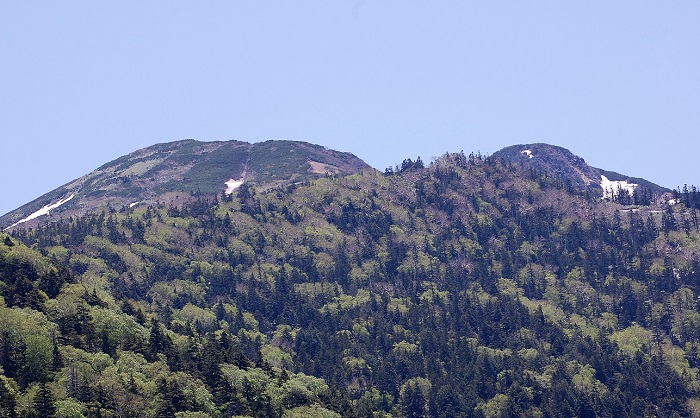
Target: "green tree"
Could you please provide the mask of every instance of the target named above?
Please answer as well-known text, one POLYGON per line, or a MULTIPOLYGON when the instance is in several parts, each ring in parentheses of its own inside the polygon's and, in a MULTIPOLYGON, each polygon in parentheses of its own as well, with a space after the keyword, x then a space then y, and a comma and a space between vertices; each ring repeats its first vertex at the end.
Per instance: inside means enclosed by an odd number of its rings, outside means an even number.
POLYGON ((17 416, 15 408, 16 406, 16 394, 14 388, 11 387, 10 382, 6 379, 0 375, 0 418, 14 418, 17 416))
POLYGON ((409 384, 402 395, 401 402, 402 412, 406 418, 421 418, 426 416, 426 401, 422 391, 418 384, 409 384))
POLYGON ((41 382, 39 385, 39 389, 33 401, 34 411, 37 417, 44 418, 51 418, 55 416, 56 412, 56 407, 55 403, 54 398, 49 388, 45 382, 41 382))

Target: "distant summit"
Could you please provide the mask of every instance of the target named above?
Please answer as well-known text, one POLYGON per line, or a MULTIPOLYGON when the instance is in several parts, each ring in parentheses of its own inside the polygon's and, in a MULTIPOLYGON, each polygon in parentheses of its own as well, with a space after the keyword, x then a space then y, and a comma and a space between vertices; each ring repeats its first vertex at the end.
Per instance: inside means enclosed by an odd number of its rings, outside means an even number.
POLYGON ((0 218, 0 228, 5 229, 15 226, 30 227, 39 223, 58 219, 69 216, 79 216, 98 208, 132 206, 162 202, 168 204, 178 204, 197 196, 215 196, 232 192, 246 182, 261 187, 270 188, 329 175, 356 173, 371 167, 353 154, 331 150, 321 146, 298 141, 272 140, 253 144, 239 141, 203 142, 189 139, 175 142, 158 144, 138 150, 108 163, 88 174, 50 192, 0 218))
POLYGON ((512 145, 494 153, 490 158, 497 159, 508 163, 530 168, 553 177, 559 178, 570 185, 574 189, 581 191, 586 191, 600 197, 611 198, 618 196, 622 193, 626 193, 631 196, 636 192, 643 190, 656 194, 671 191, 663 187, 641 178, 631 177, 611 171, 602 170, 588 165, 583 158, 575 155, 567 149, 557 146, 542 143, 512 145))
MULTIPOLYGON (((108 163, 92 172, 50 192, 19 208, 0 217, 0 229, 24 228, 73 216, 80 216, 100 208, 118 210, 124 207, 158 203, 177 206, 200 197, 211 197, 230 194, 246 183, 258 188, 267 189, 330 175, 348 175, 372 168, 353 154, 331 150, 321 146, 299 141, 273 140, 257 143, 233 141, 203 142, 189 139, 174 142, 158 144, 138 150, 108 163)), ((559 179, 572 189, 589 193, 594 196, 615 199, 623 203, 636 201, 641 193, 647 196, 670 191, 649 181, 589 166, 584 159, 561 147, 540 143, 509 146, 495 153, 490 157, 559 179), (628 197, 627 202, 620 201, 619 196, 628 197)))

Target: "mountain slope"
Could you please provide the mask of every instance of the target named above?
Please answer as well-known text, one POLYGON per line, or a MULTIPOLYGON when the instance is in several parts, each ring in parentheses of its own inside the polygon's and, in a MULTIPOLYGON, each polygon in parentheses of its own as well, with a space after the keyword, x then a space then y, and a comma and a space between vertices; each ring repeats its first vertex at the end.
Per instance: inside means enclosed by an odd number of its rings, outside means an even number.
POLYGON ((213 196, 228 191, 245 182, 266 187, 273 187, 331 174, 351 174, 370 167, 352 154, 334 151, 317 145, 294 141, 268 141, 252 144, 238 141, 206 142, 184 140, 175 142, 160 144, 139 150, 108 163, 88 174, 46 194, 0 218, 0 228, 6 228, 19 222, 23 227, 34 226, 41 222, 74 216, 79 216, 97 208, 110 206, 115 209, 132 205, 160 202, 177 204, 190 199, 192 194, 213 196))
POLYGON ((640 188, 655 194, 671 191, 644 179, 630 177, 611 171, 602 170, 588 165, 583 158, 575 155, 565 148, 541 143, 535 144, 524 144, 507 147, 495 153, 490 157, 508 163, 530 168, 568 183, 574 190, 590 192, 595 196, 611 197, 618 194, 621 189, 633 195, 634 190, 640 188))
MULTIPOLYGON (((700 399, 700 319, 696 297, 700 292, 700 223, 695 206, 655 204, 633 208, 570 190, 557 177, 497 160, 449 153, 425 168, 411 167, 387 176, 371 170, 352 175, 323 178, 271 190, 242 188, 226 198, 196 200, 177 207, 144 204, 116 212, 98 212, 72 220, 13 232, 13 245, 18 239, 72 270, 74 283, 66 284, 36 312, 16 302, 2 312, 38 319, 45 315, 54 327, 58 356, 49 376, 32 376, 30 368, 16 368, 17 352, 30 349, 12 340, 6 388, 16 387, 18 409, 29 404, 44 378, 64 405, 110 416, 120 411, 151 411, 150 416, 189 412, 194 416, 442 417, 557 416, 697 416, 700 399)), ((0 326, 13 331, 17 322, 0 321, 0 326)), ((46 323, 40 334, 48 339, 52 327, 46 323)), ((41 353, 51 353, 51 345, 43 344, 41 353)))

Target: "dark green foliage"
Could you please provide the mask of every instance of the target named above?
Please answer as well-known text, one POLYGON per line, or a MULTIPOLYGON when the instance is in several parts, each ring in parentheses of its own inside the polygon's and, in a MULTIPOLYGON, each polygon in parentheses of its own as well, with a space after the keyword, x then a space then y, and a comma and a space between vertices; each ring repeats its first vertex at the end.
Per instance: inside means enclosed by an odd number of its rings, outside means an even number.
POLYGON ((55 416, 56 412, 56 407, 54 399, 49 388, 46 383, 42 382, 39 386, 39 389, 34 399, 33 403, 34 409, 34 413, 36 417, 45 418, 51 418, 55 416))
MULTIPOLYGON (((369 417, 381 413, 415 417, 508 416, 641 416, 652 411, 659 416, 688 416, 689 400, 697 397, 700 333, 697 297, 700 292, 700 237, 691 204, 665 205, 649 196, 651 207, 631 209, 613 202, 600 203, 556 177, 461 153, 445 155, 426 168, 420 160, 408 160, 389 177, 371 173, 346 177, 330 177, 266 191, 244 184, 234 195, 222 200, 199 198, 179 207, 157 206, 92 215, 16 233, 19 241, 60 254, 60 245, 75 278, 58 269, 42 278, 27 267, 0 266, 16 273, 0 289, 26 288, 10 296, 8 306, 32 307, 32 289, 45 292, 49 299, 38 305, 56 325, 52 370, 46 379, 73 384, 65 391, 83 404, 86 414, 112 414, 143 402, 161 417, 191 410, 223 415, 280 416, 292 408, 319 405, 345 416, 369 417), (159 375, 130 370, 120 376, 123 393, 80 375, 75 350, 134 365, 140 357, 159 375), (144 327, 134 336, 122 335, 119 320, 128 320, 129 327, 144 327), (210 394, 211 405, 193 397, 193 384, 210 394), (57 309, 53 299, 74 301, 74 312, 57 309), (311 376, 323 379, 324 389, 309 382, 311 376), (158 388, 147 396, 144 387, 158 388)), ((21 338, 0 333, 3 374, 26 386, 30 383, 22 366, 27 350, 21 338)), ((259 149, 275 155, 297 149, 286 144, 266 144, 259 149)), ((308 164, 291 157, 290 164, 308 164)), ((272 177, 277 167, 266 167, 272 177)))
POLYGON ((421 418, 426 416, 426 401, 420 388, 416 385, 409 385, 406 391, 403 395, 402 404, 402 409, 403 415, 407 418, 421 418))
POLYGON ((5 380, 0 380, 0 418, 14 418, 17 416, 15 408, 16 406, 16 396, 7 386, 5 380))

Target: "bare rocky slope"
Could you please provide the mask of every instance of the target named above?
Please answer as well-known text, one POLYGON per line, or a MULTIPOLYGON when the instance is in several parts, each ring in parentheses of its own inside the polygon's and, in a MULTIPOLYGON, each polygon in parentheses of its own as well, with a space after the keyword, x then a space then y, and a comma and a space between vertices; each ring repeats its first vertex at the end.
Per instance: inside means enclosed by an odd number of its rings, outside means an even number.
POLYGON ((16 226, 29 227, 42 223, 72 216, 80 216, 98 208, 110 207, 117 210, 122 207, 159 202, 177 205, 198 196, 213 196, 230 191, 244 182, 268 188, 320 177, 327 175, 349 174, 372 168, 353 154, 331 150, 321 146, 297 141, 276 140, 254 143, 234 141, 203 142, 189 139, 168 143, 158 144, 138 150, 108 163, 88 174, 54 190, 0 217, 0 229, 11 229, 16 226))
POLYGON ((493 154, 491 158, 529 168, 555 178, 559 178, 575 190, 588 192, 595 196, 609 196, 618 192, 620 188, 632 192, 638 188, 643 189, 654 194, 667 193, 668 189, 641 178, 633 177, 593 167, 587 164, 583 158, 575 155, 565 148, 541 143, 521 144, 507 147, 493 154))

